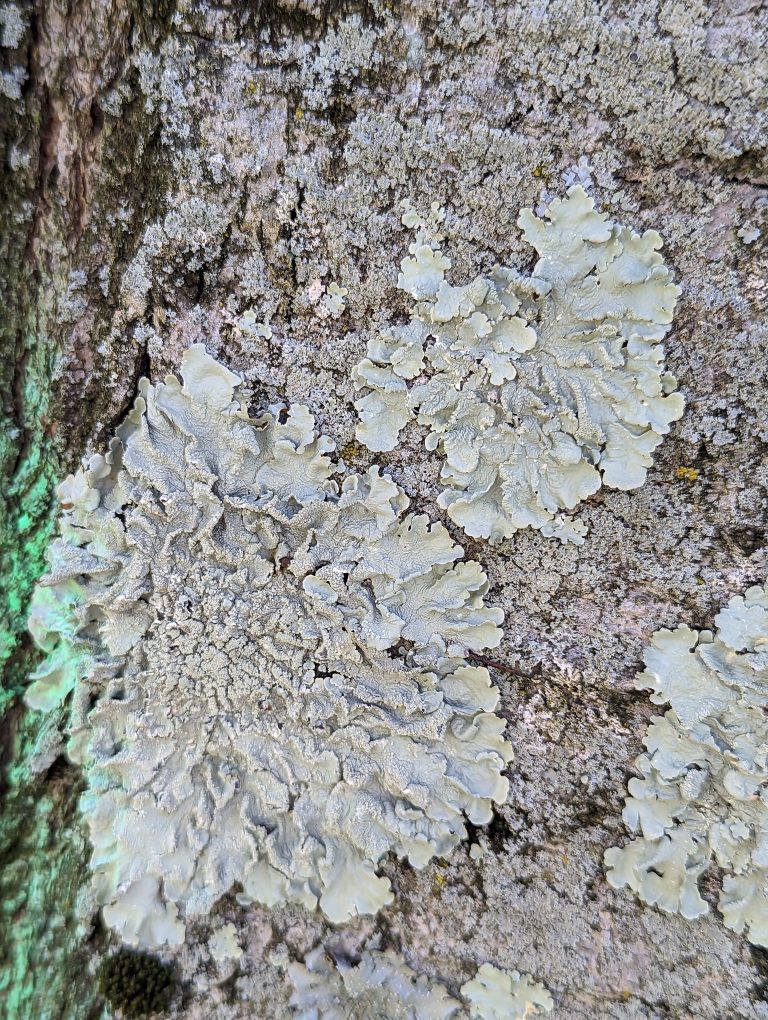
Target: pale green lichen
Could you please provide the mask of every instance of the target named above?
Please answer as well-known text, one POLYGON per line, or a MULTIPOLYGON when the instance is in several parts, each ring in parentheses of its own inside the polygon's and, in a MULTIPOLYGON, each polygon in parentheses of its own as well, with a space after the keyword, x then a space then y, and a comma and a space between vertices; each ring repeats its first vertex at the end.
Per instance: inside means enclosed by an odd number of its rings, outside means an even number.
POLYGON ((755 586, 732 600, 716 617, 717 633, 694 631, 685 626, 656 632, 645 655, 646 671, 638 675, 636 687, 651 690, 654 704, 671 704, 664 716, 653 718, 644 741, 646 752, 635 761, 642 778, 632 778, 623 817, 630 830, 642 832, 623 849, 611 848, 605 854, 608 881, 617 888, 628 886, 644 901, 688 918, 700 917, 710 909, 698 890, 698 880, 714 860, 726 872, 718 905, 728 927, 746 934, 755 945, 768 945, 768 683, 768 587, 755 586))
POLYGON ((684 408, 673 377, 664 371, 662 344, 679 292, 658 253, 662 238, 653 230, 640 235, 599 213, 581 185, 569 187, 566 198, 552 201, 541 218, 525 208, 517 221, 539 257, 530 278, 501 266, 463 286, 451 286, 444 277, 452 262, 441 252, 441 212, 435 205, 425 220, 407 204, 403 223, 417 231, 410 256, 403 261, 397 286, 417 299, 410 322, 371 338, 367 355, 352 372, 357 385, 368 392, 355 403, 360 416, 357 437, 373 451, 393 449, 401 429, 414 416, 430 429, 425 446, 443 454, 441 507, 470 535, 498 541, 528 526, 565 541, 582 543, 585 528, 560 516, 605 485, 630 490, 643 484, 655 449, 684 408))
POLYGON ((229 923, 216 930, 209 939, 208 946, 212 958, 219 964, 237 962, 243 957, 243 951, 237 939, 237 934, 235 926, 229 923))
POLYGON ((740 227, 737 232, 737 235, 745 245, 752 245, 761 235, 761 230, 754 224, 750 222, 747 222, 740 227))
POLYGON ((183 384, 172 375, 155 387, 143 381, 139 400, 105 455, 94 456, 59 488, 63 516, 30 612, 30 629, 47 656, 27 692, 28 705, 46 710, 72 694, 67 755, 85 767, 89 785, 80 803, 91 833, 94 889, 106 922, 130 944, 178 943, 184 938, 184 917, 205 913, 238 881, 244 902, 317 904, 333 922, 378 909, 392 898, 388 880, 375 872, 381 856, 392 850, 420 869, 435 855, 446 856, 466 835, 465 817, 482 826, 508 791, 502 771, 512 756, 487 669, 468 665, 464 655, 500 643, 502 612, 484 605, 487 580, 478 562, 466 562, 443 526, 404 512, 409 502, 400 488, 376 469, 334 481, 330 439, 318 436, 307 408, 277 409, 252 419, 238 397, 239 378, 194 345, 182 360, 183 384))
POLYGON ((295 1020, 362 1020, 375 1017, 379 1020, 448 1020, 461 1010, 461 1005, 442 984, 417 974, 394 952, 365 951, 357 965, 353 966, 343 960, 334 960, 319 947, 310 953, 303 962, 289 965, 288 974, 294 988, 290 1003, 295 1020))
POLYGON ((331 282, 328 287, 325 295, 323 299, 323 305, 328 314, 335 318, 339 317, 346 308, 346 299, 349 292, 347 288, 341 286, 335 282, 331 282))
POLYGON ((319 946, 309 954, 303 963, 293 963, 288 966, 288 974, 295 990, 290 1001, 295 1020, 443 1020, 448 1018, 478 1020, 522 1020, 552 1009, 553 1001, 547 990, 528 975, 501 970, 487 963, 480 966, 475 977, 461 987, 462 1001, 452 996, 440 982, 416 973, 395 953, 366 950, 355 967, 342 959, 335 960, 319 946))
POLYGON ((470 1017, 474 1020, 523 1020, 539 1013, 550 1012, 553 1006, 552 997, 543 985, 533 981, 530 975, 504 971, 486 963, 479 968, 476 977, 461 987, 461 995, 468 1000, 470 1017))

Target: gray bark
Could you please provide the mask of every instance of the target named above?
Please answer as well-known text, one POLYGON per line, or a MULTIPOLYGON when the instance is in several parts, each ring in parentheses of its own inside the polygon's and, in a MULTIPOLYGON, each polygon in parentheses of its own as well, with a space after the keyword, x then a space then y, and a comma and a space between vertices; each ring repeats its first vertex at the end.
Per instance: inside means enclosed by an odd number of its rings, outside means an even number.
MULTIPOLYGON (((520 207, 537 203, 543 185, 558 194, 564 169, 587 155, 599 207, 637 229, 658 228, 683 291, 666 356, 687 398, 687 412, 659 450, 646 486, 630 494, 603 490, 584 508, 591 538, 577 551, 525 532, 493 549, 452 532, 492 578, 491 600, 507 612, 506 639, 492 665, 515 750, 510 797, 489 829, 493 853, 477 864, 463 851, 418 873, 393 859, 385 865, 396 899, 377 919, 361 918, 333 936, 353 951, 376 932, 416 968, 458 987, 483 960, 531 972, 553 992, 558 1016, 573 1018, 768 1018, 766 954, 724 928, 715 910, 696 924, 662 914, 608 888, 601 863, 604 848, 624 841, 620 807, 652 706, 632 683, 652 631, 681 622, 707 628, 728 597, 765 578, 766 470, 767 9, 757 2, 524 3, 242 2, 43 0, 4 4, 0 122, 6 163, 2 186, 3 355, 0 364, 5 438, 0 465, 8 494, 0 536, 9 589, 4 687, 0 988, 12 1018, 99 1016, 94 970, 110 936, 79 918, 78 901, 87 879, 88 842, 75 811, 81 776, 60 758, 43 777, 29 775, 29 758, 50 736, 52 722, 26 714, 18 697, 35 656, 23 632, 24 611, 51 525, 54 485, 86 452, 101 449, 135 395, 138 378, 174 371, 187 344, 200 341, 255 385, 257 399, 307 402, 354 469, 374 460, 354 439, 352 367, 363 355, 371 328, 407 310, 393 280, 410 238, 399 222, 399 201, 447 206, 450 253, 458 280, 501 261, 526 270, 531 260, 514 224, 520 207), (338 320, 320 316, 310 294, 316 280, 349 287, 347 310, 338 320), (248 308, 271 327, 272 339, 246 339, 232 324, 248 308), (750 222, 763 232, 750 244, 737 231, 750 222)), ((201 922, 179 958, 187 990, 174 1009, 180 1017, 288 1017, 286 982, 269 960, 276 947, 298 957, 331 932, 327 924, 296 909, 242 911, 227 899, 215 918, 234 921, 247 951, 239 973, 223 983, 203 949, 211 924, 201 922)), ((438 464, 414 429, 400 449, 378 458, 422 510, 437 520, 438 464)), ((714 906, 719 881, 714 873, 704 893, 714 906)))

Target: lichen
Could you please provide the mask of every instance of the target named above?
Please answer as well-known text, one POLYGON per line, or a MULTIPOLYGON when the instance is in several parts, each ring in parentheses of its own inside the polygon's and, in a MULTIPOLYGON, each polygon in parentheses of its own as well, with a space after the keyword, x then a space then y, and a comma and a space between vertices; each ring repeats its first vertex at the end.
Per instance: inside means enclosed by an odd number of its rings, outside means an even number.
POLYGON ((685 626, 656 632, 645 655, 646 670, 635 680, 638 689, 650 689, 652 703, 672 706, 662 717, 653 717, 644 741, 646 752, 635 761, 642 778, 631 778, 623 817, 630 831, 642 833, 622 849, 614 847, 605 852, 608 880, 616 889, 626 885, 644 901, 691 919, 709 912, 696 883, 713 861, 726 872, 718 905, 728 928, 746 932, 751 943, 768 946, 768 720, 768 585, 751 587, 744 596, 734 597, 715 618, 717 633, 697 632, 685 626))
POLYGON ((749 222, 742 225, 737 231, 737 235, 745 245, 750 245, 756 241, 761 235, 761 230, 754 224, 749 222))
POLYGON ((295 1020, 367 1020, 374 1017, 378 1020, 446 1020, 457 1015, 462 1006, 442 984, 417 974, 394 952, 365 951, 355 967, 343 959, 334 960, 319 947, 309 953, 304 962, 289 964, 288 973, 294 989, 290 1002, 295 1020))
POLYGON ((306 407, 278 408, 252 419, 238 396, 240 379, 195 345, 182 358, 183 385, 174 375, 154 387, 143 380, 141 395, 104 456, 93 456, 58 488, 62 506, 59 534, 48 552, 49 571, 35 592, 29 622, 34 638, 47 655, 26 694, 29 706, 48 710, 71 693, 67 754, 85 768, 89 785, 81 800, 93 847, 93 886, 105 920, 130 945, 176 944, 184 939, 184 917, 205 913, 237 882, 243 902, 318 904, 333 922, 377 910, 392 898, 388 880, 375 873, 378 860, 390 850, 421 868, 435 855, 446 856, 466 835, 465 817, 482 826, 508 791, 502 769, 512 757, 487 669, 467 664, 466 653, 499 644, 503 613, 483 604, 488 582, 478 562, 466 561, 444 527, 406 511, 408 499, 377 467, 334 481, 330 439, 317 435, 306 407))
POLYGON ((8 2, 0 8, 0 46, 14 50, 19 48, 27 26, 22 11, 8 2))
POLYGON ((335 282, 330 282, 323 300, 324 307, 328 314, 335 318, 339 317, 346 308, 346 299, 349 292, 347 288, 341 286, 335 282))
POLYGON ((479 968, 476 977, 461 987, 461 994, 468 1000, 470 1016, 479 1020, 523 1020, 541 1012, 550 1012, 553 1005, 552 997, 543 985, 533 981, 530 975, 504 971, 486 963, 479 968))
POLYGON ((461 987, 461 1000, 452 996, 440 982, 417 973, 394 951, 365 950, 356 966, 330 955, 320 946, 310 952, 303 962, 288 964, 288 975, 294 989, 290 1002, 295 1020, 414 1020, 468 1020, 521 1020, 552 1009, 553 1000, 545 988, 532 980, 530 975, 501 970, 487 963, 481 965, 474 978, 461 987))
POLYGON ((566 186, 581 185, 585 190, 589 190, 593 184, 591 175, 594 171, 594 167, 590 163, 588 157, 582 155, 577 162, 568 168, 562 175, 562 179, 566 186))
POLYGON ((401 428, 416 414, 420 424, 430 427, 425 446, 444 455, 440 504, 469 535, 498 541, 527 526, 580 545, 585 530, 560 516, 605 485, 627 490, 642 486, 655 449, 684 408, 673 377, 664 371, 662 340, 668 328, 679 291, 658 252, 662 240, 653 229, 640 235, 595 211, 594 202, 578 184, 551 202, 542 218, 525 208, 517 221, 539 257, 530 278, 501 265, 463 286, 451 286, 444 277, 452 262, 442 252, 441 212, 435 204, 425 220, 407 202, 403 223, 417 231, 397 284, 417 301, 409 324, 389 328, 369 341, 367 355, 352 372, 357 385, 368 392, 355 403, 361 419, 356 436, 374 452, 395 448, 401 428))
POLYGON ((243 951, 237 940, 237 933, 234 924, 229 923, 219 928, 209 938, 208 945, 212 958, 219 964, 240 960, 243 955, 243 951))

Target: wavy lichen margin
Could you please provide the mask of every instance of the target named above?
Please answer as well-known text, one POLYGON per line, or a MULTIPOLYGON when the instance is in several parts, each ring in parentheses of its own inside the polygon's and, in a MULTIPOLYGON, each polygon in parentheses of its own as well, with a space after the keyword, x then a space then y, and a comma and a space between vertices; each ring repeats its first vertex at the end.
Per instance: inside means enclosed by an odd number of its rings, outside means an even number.
POLYGON ((552 1010, 553 1000, 548 991, 528 974, 500 969, 488 963, 482 964, 472 979, 460 987, 461 999, 454 997, 440 981, 415 972, 395 951, 365 950, 356 965, 327 953, 319 946, 310 952, 303 962, 293 962, 288 967, 288 975, 294 990, 290 1002, 295 1020, 370 1020, 470 1020, 523 1020, 552 1010))
POLYGON ((318 436, 306 407, 276 408, 252 419, 239 397, 240 378, 195 345, 182 358, 183 383, 173 375, 154 387, 143 380, 140 397, 105 455, 95 455, 61 485, 59 535, 48 551, 49 570, 36 590, 28 625, 46 656, 26 694, 28 705, 46 711, 71 696, 67 754, 86 770, 88 785, 80 804, 90 829, 94 891, 107 923, 129 944, 154 945, 183 941, 186 917, 204 913, 237 882, 242 901, 317 903, 333 922, 377 910, 392 899, 388 879, 377 875, 377 863, 390 851, 422 868, 434 855, 447 855, 466 834, 465 818, 484 825, 508 791, 502 771, 512 756, 487 669, 467 664, 465 654, 499 644, 503 613, 483 604, 488 582, 478 562, 466 561, 444 527, 406 511, 407 496, 376 468, 335 481, 328 437, 318 436))
POLYGON ((587 531, 581 522, 563 514, 604 486, 627 490, 643 485, 655 449, 685 406, 673 376, 664 370, 664 340, 680 291, 658 252, 663 240, 654 229, 639 234, 595 210, 594 202, 580 185, 573 185, 564 199, 553 199, 541 217, 523 208, 517 223, 538 257, 530 278, 502 265, 462 286, 450 285, 445 276, 452 263, 441 251, 443 212, 435 205, 424 219, 406 202, 402 223, 417 232, 396 284, 415 300, 410 322, 384 330, 369 341, 367 355, 352 372, 358 387, 366 392, 355 404, 360 418, 356 437, 374 452, 395 448, 401 429, 414 417, 429 428, 425 447, 443 454, 441 506, 469 535, 499 541, 528 526, 565 541, 581 544, 587 531))
POLYGON ((728 927, 746 934, 754 945, 768 946, 768 661, 768 586, 754 586, 735 598, 715 618, 717 632, 695 631, 686 626, 656 632, 645 654, 646 670, 636 677, 637 689, 650 689, 652 703, 671 706, 663 716, 653 718, 643 741, 647 751, 635 760, 642 778, 631 778, 623 818, 629 830, 642 833, 623 848, 611 847, 605 854, 608 881, 616 888, 628 887, 645 902, 693 920, 710 910, 699 890, 698 881, 714 860, 725 872, 718 906, 728 927))

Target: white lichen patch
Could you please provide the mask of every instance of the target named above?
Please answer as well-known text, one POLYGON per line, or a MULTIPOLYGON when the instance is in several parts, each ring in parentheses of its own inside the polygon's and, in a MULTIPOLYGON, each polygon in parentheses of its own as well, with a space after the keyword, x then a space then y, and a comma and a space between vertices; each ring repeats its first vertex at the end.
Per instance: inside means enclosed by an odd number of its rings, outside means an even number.
POLYGON ((417 231, 397 284, 415 299, 411 321, 374 336, 352 376, 365 394, 355 403, 360 417, 357 438, 375 452, 395 448, 402 427, 414 416, 430 429, 425 446, 444 455, 440 503, 469 535, 499 541, 528 526, 565 541, 583 543, 584 528, 562 520, 560 511, 573 508, 604 485, 627 490, 643 485, 655 449, 684 408, 673 377, 664 370, 662 340, 669 327, 679 292, 660 256, 661 238, 653 229, 641 235, 597 212, 582 186, 574 185, 539 216, 525 208, 517 221, 539 258, 530 277, 500 266, 462 286, 449 284, 445 275, 452 263, 441 251, 440 212, 435 206, 424 220, 407 203, 403 223, 417 231))
POLYGON ((543 985, 533 981, 531 975, 504 971, 488 963, 481 965, 475 978, 461 987, 461 995, 468 1000, 470 1017, 480 1020, 522 1020, 540 1013, 551 1011, 553 1004, 552 997, 543 985))
POLYGON ((238 327, 246 333, 262 338, 271 339, 273 335, 271 328, 266 324, 257 320, 256 313, 249 309, 241 315, 237 322, 238 327))
POLYGON ((237 882, 244 902, 318 904, 332 922, 375 911, 393 899, 388 880, 376 874, 377 862, 390 850, 420 869, 435 855, 446 856, 466 835, 465 817, 478 826, 490 821, 493 802, 504 802, 508 783, 501 773, 511 756, 488 671, 466 663, 466 653, 499 644, 503 613, 483 604, 488 582, 478 562, 466 562, 443 526, 405 511, 409 500, 378 468, 334 482, 330 439, 317 436, 307 408, 277 409, 252 419, 238 396, 240 379, 196 345, 182 360, 183 385, 174 375, 154 387, 143 381, 140 396, 106 456, 94 456, 58 489, 62 505, 59 536, 49 548, 49 570, 34 595, 29 628, 47 656, 27 693, 28 705, 48 710, 72 692, 67 754, 86 769, 88 785, 80 803, 90 830, 94 889, 107 923, 130 944, 180 943, 186 916, 205 914, 237 882))
POLYGON ((21 10, 11 3, 5 3, 0 8, 0 47, 11 49, 17 49, 22 41, 26 27, 25 19, 21 10))
POLYGON ((749 245, 755 242, 761 235, 760 229, 752 223, 745 223, 738 229, 737 234, 745 245, 749 245))
POLYGON ((331 282, 328 287, 325 295, 323 299, 324 308, 331 316, 335 318, 341 315, 346 307, 346 299, 349 293, 348 289, 339 285, 335 282, 331 282))
POLYGON ((530 975, 504 971, 486 963, 479 968, 474 978, 461 987, 462 1000, 453 997, 442 984, 414 971, 394 952, 365 951, 355 967, 342 959, 336 961, 319 947, 310 952, 303 963, 290 963, 287 969, 294 990, 290 1003, 296 1020, 439 1020, 452 1017, 457 1020, 521 1020, 552 1009, 553 1000, 545 988, 532 980, 530 975))
POLYGON ((562 179, 566 186, 580 185, 587 191, 592 187, 593 183, 591 175, 594 170, 587 156, 581 156, 577 163, 567 168, 563 174, 562 179))
POLYGON ((443 985, 415 972, 394 952, 365 951, 355 967, 342 960, 334 961, 319 947, 309 954, 303 963, 291 963, 287 970, 294 989, 290 1002, 295 1020, 436 1020, 446 1020, 457 1015, 462 1008, 460 1002, 449 994, 443 985))
POLYGON ((768 945, 768 648, 768 587, 755 586, 732 600, 716 617, 717 633, 694 631, 685 626, 656 632, 645 655, 646 670, 635 680, 638 689, 650 689, 652 703, 672 706, 663 717, 653 717, 644 741, 646 752, 635 761, 642 778, 631 779, 623 817, 630 831, 642 833, 622 849, 612 848, 605 853, 608 881, 617 888, 628 886, 645 902, 692 919, 708 912, 696 882, 714 860, 725 872, 719 903, 726 925, 760 945, 768 945))
POLYGON ((211 956, 217 963, 222 964, 239 961, 243 955, 243 951, 237 940, 236 927, 231 923, 223 926, 214 932, 209 939, 208 945, 211 956))

